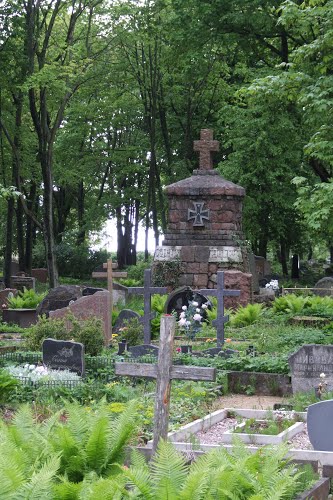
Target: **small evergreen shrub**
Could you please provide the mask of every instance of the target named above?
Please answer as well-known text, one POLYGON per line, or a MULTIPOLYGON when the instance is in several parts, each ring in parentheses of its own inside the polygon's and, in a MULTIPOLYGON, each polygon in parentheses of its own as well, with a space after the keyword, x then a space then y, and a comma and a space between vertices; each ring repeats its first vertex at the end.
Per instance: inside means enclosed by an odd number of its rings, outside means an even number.
POLYGON ((94 318, 82 321, 78 321, 74 316, 69 315, 64 319, 49 319, 44 316, 40 317, 37 323, 30 328, 26 340, 26 346, 29 350, 36 351, 40 351, 42 346, 43 340, 47 338, 52 338, 58 340, 72 340, 85 344, 85 353, 94 356, 98 355, 102 350, 104 346, 104 334, 101 320, 94 318), (73 328, 68 332, 66 324, 69 320, 73 328))
POLYGON ((231 316, 230 320, 231 326, 236 327, 242 327, 250 325, 258 321, 261 316, 262 316, 264 307, 263 304, 248 304, 247 306, 238 308, 235 313, 231 316))

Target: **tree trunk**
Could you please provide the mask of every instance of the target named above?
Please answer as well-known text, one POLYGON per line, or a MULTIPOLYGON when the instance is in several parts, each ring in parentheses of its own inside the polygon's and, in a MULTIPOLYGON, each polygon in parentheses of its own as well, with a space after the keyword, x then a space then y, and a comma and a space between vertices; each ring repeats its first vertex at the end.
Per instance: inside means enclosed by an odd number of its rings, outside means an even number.
POLYGON ((16 215, 16 220, 17 242, 17 246, 19 266, 19 271, 26 271, 25 266, 25 258, 24 235, 24 224, 23 219, 24 221, 23 213, 24 215, 22 204, 20 199, 17 200, 16 215))
POLYGON ((286 243, 284 239, 281 239, 280 244, 280 260, 282 268, 282 272, 284 276, 288 276, 288 259, 286 247, 286 243))
POLYGON ((77 239, 77 244, 78 246, 82 245, 85 241, 86 234, 85 225, 84 215, 85 211, 85 207, 84 203, 85 199, 85 194, 83 181, 81 181, 78 186, 78 200, 77 204, 78 222, 79 229, 77 239))
POLYGON ((4 269, 4 282, 6 288, 10 288, 11 284, 11 274, 12 254, 13 232, 14 210, 14 200, 12 197, 7 200, 7 210, 6 233, 6 244, 5 248, 4 269))
MULTIPOLYGON (((34 239, 35 225, 30 217, 26 217, 26 235, 25 258, 25 269, 28 274, 31 275, 32 265, 32 255, 33 243, 34 239)), ((35 182, 31 182, 30 191, 27 202, 28 209, 32 212, 34 211, 34 207, 36 203, 37 186, 35 182)))

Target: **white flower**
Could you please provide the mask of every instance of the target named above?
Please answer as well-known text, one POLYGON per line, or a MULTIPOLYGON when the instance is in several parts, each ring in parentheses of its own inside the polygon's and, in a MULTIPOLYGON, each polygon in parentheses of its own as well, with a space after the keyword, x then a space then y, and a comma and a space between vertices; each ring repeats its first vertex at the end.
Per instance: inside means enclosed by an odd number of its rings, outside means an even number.
POLYGON ((29 364, 25 364, 24 367, 25 369, 29 369, 29 364))
POLYGON ((203 309, 207 309, 208 305, 207 307, 207 304, 202 304, 201 307, 203 309))
POLYGON ((199 313, 201 312, 201 309, 200 308, 196 308, 196 312, 199 313))
POLYGON ((185 318, 186 316, 185 312, 181 312, 180 314, 180 318, 185 318))
POLYGON ((325 373, 321 373, 320 376, 321 379, 324 379, 326 377, 325 373))
POLYGON ((183 311, 186 311, 187 310, 187 306, 185 305, 183 305, 182 308, 183 311))
POLYGON ((185 323, 188 328, 191 324, 191 321, 187 320, 185 323))
POLYGON ((185 326, 187 322, 185 318, 181 318, 178 322, 179 325, 181 326, 185 326))
POLYGON ((194 301, 192 302, 192 306, 196 308, 196 306, 197 308, 199 304, 197 303, 199 302, 194 301))
POLYGON ((193 320, 196 321, 201 321, 202 317, 200 314, 194 314, 193 316, 193 320))
POLYGON ((35 369, 35 365, 31 364, 31 366, 30 364, 28 368, 30 369, 28 370, 34 370, 35 369))

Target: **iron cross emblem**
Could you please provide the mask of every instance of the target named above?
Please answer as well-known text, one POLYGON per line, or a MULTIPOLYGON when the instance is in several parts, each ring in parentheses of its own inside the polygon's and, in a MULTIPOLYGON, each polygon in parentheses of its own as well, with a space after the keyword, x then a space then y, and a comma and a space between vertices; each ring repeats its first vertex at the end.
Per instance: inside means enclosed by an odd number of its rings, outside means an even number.
POLYGON ((193 220, 193 226, 204 226, 204 224, 203 219, 208 220, 209 220, 209 209, 203 210, 204 202, 193 202, 194 208, 195 209, 188 209, 188 220, 189 222, 192 218, 193 220))

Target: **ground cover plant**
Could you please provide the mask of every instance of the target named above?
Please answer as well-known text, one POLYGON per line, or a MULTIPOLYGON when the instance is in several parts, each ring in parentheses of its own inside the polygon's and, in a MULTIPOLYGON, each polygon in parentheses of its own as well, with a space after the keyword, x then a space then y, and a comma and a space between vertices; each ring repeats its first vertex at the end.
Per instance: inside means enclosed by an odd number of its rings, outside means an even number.
POLYGON ((277 435, 287 429, 295 423, 300 421, 300 417, 293 411, 289 412, 276 411, 274 412, 268 412, 264 419, 260 420, 253 418, 249 418, 244 420, 244 426, 237 425, 233 430, 234 433, 258 434, 267 435, 277 435))

